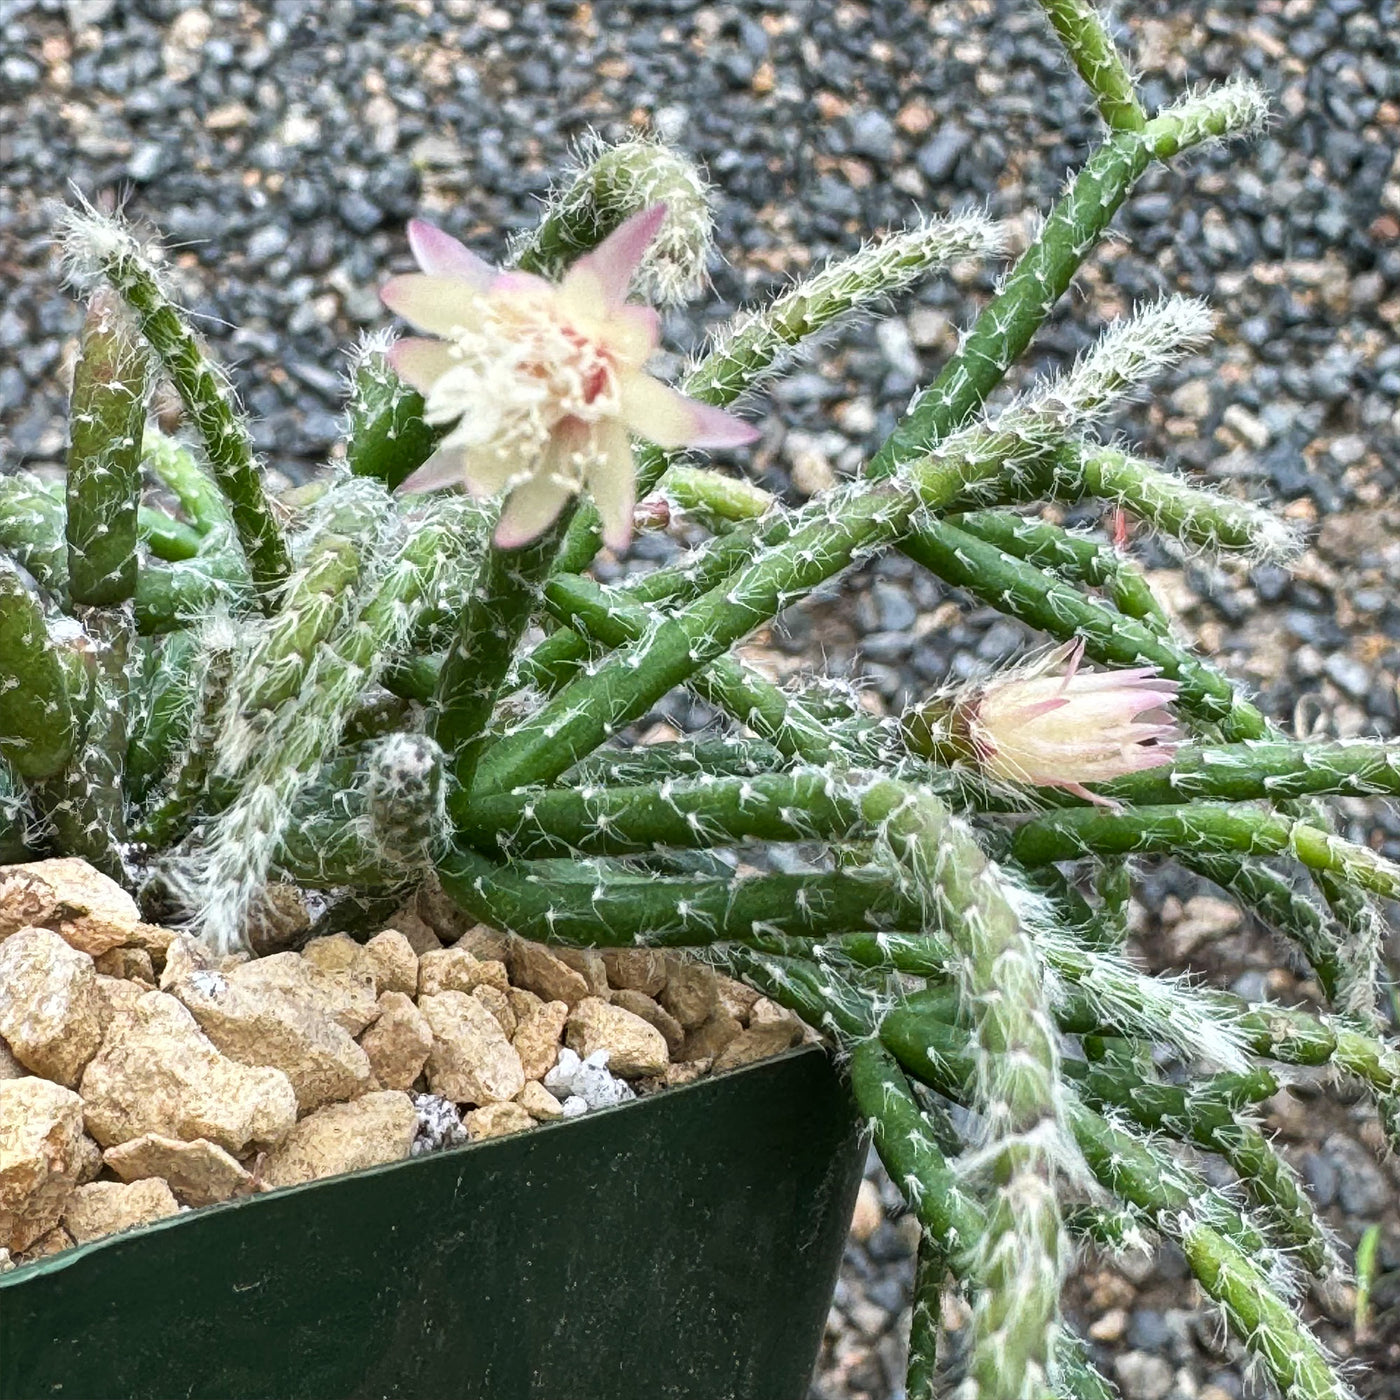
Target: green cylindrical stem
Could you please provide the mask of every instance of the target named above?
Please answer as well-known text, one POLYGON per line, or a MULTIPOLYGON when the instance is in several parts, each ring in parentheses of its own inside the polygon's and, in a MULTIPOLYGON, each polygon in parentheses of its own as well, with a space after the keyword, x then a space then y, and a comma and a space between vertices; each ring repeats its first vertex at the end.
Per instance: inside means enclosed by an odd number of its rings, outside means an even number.
POLYGON ((246 610, 253 596, 244 562, 231 552, 218 552, 171 564, 146 564, 139 570, 135 598, 135 613, 138 630, 142 635, 157 635, 187 627, 205 617, 221 604, 233 611, 246 610))
MULTIPOLYGON (((1244 1071, 1247 1051, 1270 1054, 1267 1027, 1272 1025, 1286 1042, 1289 1022, 1240 1021, 1245 1006, 1218 993, 1199 991, 1183 981, 1149 975, 1121 958, 1079 942, 1062 931, 1037 926, 1035 939, 1038 951, 1057 978, 1054 1014, 1063 1029, 1074 1034, 1111 1026, 1123 1034, 1174 1047, 1187 1060, 1201 1060, 1244 1071)), ((791 922, 770 925, 761 946, 766 951, 896 971, 909 975, 943 981, 952 978, 961 957, 955 945, 943 934, 890 931, 916 927, 920 911, 917 903, 892 888, 870 908, 880 910, 881 932, 856 933, 838 928, 814 936, 834 938, 826 944, 772 942, 791 922)), ((1314 1020, 1292 1029, 1302 1054, 1310 1044, 1319 1057, 1306 1063, 1325 1063, 1335 1047, 1335 1036, 1322 1030, 1314 1020)))
POLYGON ((1278 740, 1249 741, 1228 745, 1184 745, 1173 750, 1170 763, 1096 786, 1098 793, 1130 805, 1178 804, 1198 800, 1243 802, 1259 799, 1278 802, 1308 796, 1376 796, 1400 794, 1400 742, 1362 739, 1341 741, 1289 742, 1278 740))
MULTIPOLYGON (((782 754, 815 763, 830 759, 838 746, 837 735, 797 699, 731 656, 721 656, 687 682, 700 697, 728 712, 736 721, 775 745, 782 754)), ((522 666, 518 679, 553 692, 561 688, 578 671, 573 663, 555 659, 560 651, 550 645, 557 637, 585 635, 613 648, 643 640, 658 621, 658 615, 619 590, 608 589, 585 578, 556 572, 545 588, 545 599, 553 617, 567 625, 536 649, 522 666)))
POLYGON ((572 502, 550 528, 523 548, 507 550, 492 543, 475 588, 460 617, 457 633, 440 671, 430 719, 430 734, 448 755, 454 782, 458 789, 470 790, 486 742, 488 724, 519 644, 538 607, 545 584, 574 511, 572 502))
POLYGON ((631 749, 603 749, 591 755, 566 776, 575 783, 637 784, 698 777, 707 774, 713 777, 748 776, 775 772, 782 767, 782 756, 767 742, 732 736, 722 736, 714 739, 684 740, 646 745, 631 749))
POLYGON ((1118 1392, 1089 1360, 1084 1343, 1068 1332, 1062 1332, 1057 1343, 1053 1380, 1056 1400, 1118 1400, 1118 1392))
POLYGON ((1066 1227, 1072 1235, 1099 1249, 1114 1253, 1123 1253, 1137 1250, 1146 1252, 1155 1229, 1144 1213, 1134 1208, 1082 1204, 1069 1207, 1065 1212, 1066 1227))
POLYGON ((948 1268, 943 1253, 927 1232, 922 1232, 918 1246, 913 1294, 908 1363, 905 1388, 906 1400, 937 1400, 937 1352, 940 1327, 943 1279, 948 1268))
POLYGON ((684 611, 661 622, 647 637, 611 657, 595 674, 577 679, 512 735, 487 752, 478 771, 478 785, 483 794, 555 778, 670 690, 728 649, 731 644, 849 561, 855 551, 892 536, 913 511, 913 498, 899 489, 873 490, 857 487, 828 518, 825 513, 794 533, 786 544, 761 557, 727 586, 705 595, 684 611))
POLYGON ((1092 445, 1074 454, 1062 454, 1053 459, 1053 470, 1043 477, 1031 473, 1035 486, 1061 499, 1071 500, 1092 497, 1116 503, 1155 528, 1191 545, 1219 552, 1237 552, 1268 559, 1287 558, 1298 549, 1298 537, 1285 521, 1267 510, 1194 485, 1119 450, 1092 445))
POLYGON ((786 841, 833 838, 865 823, 858 789, 823 770, 799 770, 791 773, 722 779, 703 777, 690 782, 669 780, 654 785, 626 787, 538 789, 472 800, 459 793, 450 804, 460 837, 481 848, 517 858, 576 854, 612 856, 641 853, 664 847, 700 848, 747 840, 786 841))
POLYGON ((583 946, 696 946, 745 939, 767 933, 790 933, 822 939, 838 931, 882 926, 917 919, 917 910, 884 880, 846 873, 725 879, 660 877, 602 870, 589 863, 551 862, 495 865, 470 850, 459 849, 440 858, 438 872, 445 889, 475 918, 534 940, 555 940, 583 946))
MULTIPOLYGON (((343 623, 353 603, 353 587, 361 572, 361 558, 355 541, 330 532, 320 535, 299 568, 289 578, 281 596, 277 613, 265 626, 265 632, 241 662, 231 701, 237 708, 236 722, 255 724, 260 713, 269 718, 281 705, 299 693, 322 645, 343 623)), ((220 765, 232 772, 251 755, 244 750, 256 744, 255 736, 249 735, 225 753, 220 765)))
POLYGON ((986 1214, 938 1149, 936 1139, 893 1056, 877 1038, 862 1039, 852 1053, 849 1068, 852 1090, 862 1111, 870 1123, 876 1147, 888 1174, 901 1188, 944 1260, 963 1277, 970 1268, 971 1257, 986 1228, 986 1214))
POLYGON ((752 520, 764 514, 775 502, 772 494, 741 478, 730 476, 718 471, 697 468, 678 463, 669 467, 659 484, 661 494, 679 509, 697 517, 712 529, 716 524, 752 520))
POLYGON ((1117 130, 1138 131, 1144 128, 1147 118, 1138 100, 1127 66, 1109 34, 1104 20, 1090 0, 1040 0, 1041 5, 1081 77, 1090 89, 1106 125, 1117 130))
POLYGON ((1017 858, 1033 865, 1077 858, 1086 854, 1171 854, 1181 850, 1212 854, 1292 854, 1311 869, 1336 873, 1367 890, 1388 898, 1400 898, 1400 868, 1367 848, 1345 841, 1310 824, 1249 806, 1221 806, 1199 803, 1186 806, 1165 806, 1117 811, 1086 809, 1062 812, 1028 822, 1013 833, 1010 847, 1017 858))
MULTIPOLYGON (((163 851, 184 837, 195 823, 206 800, 210 776, 217 762, 224 730, 221 721, 234 668, 233 636, 228 628, 211 623, 194 636, 194 653, 188 664, 188 679, 181 684, 178 699, 172 696, 171 709, 179 704, 178 719, 172 714, 171 727, 184 735, 178 746, 180 757, 133 833, 133 840, 155 851, 163 851)), ((173 735, 162 741, 161 749, 174 748, 173 735)))
POLYGON ((141 681, 135 693, 124 767, 127 792, 133 802, 142 803, 169 767, 174 755, 187 741, 195 710, 201 672, 201 639, 193 630, 171 633, 157 643, 147 643, 141 681))
POLYGON ((129 608, 97 607, 81 610, 92 680, 83 739, 66 771, 36 789, 36 803, 52 830, 54 842, 61 853, 82 857, 108 877, 120 881, 128 878, 126 802, 123 786, 130 679, 129 653, 134 641, 134 622, 129 608))
POLYGON ((13 564, 0 555, 0 755, 22 777, 32 782, 54 777, 67 765, 81 739, 83 698, 86 690, 79 629, 70 622, 61 639, 49 634, 41 602, 13 564))
MULTIPOLYGON (((681 562, 623 582, 615 591, 626 595, 632 603, 668 603, 680 606, 696 598, 729 577, 753 558, 760 548, 782 542, 793 529, 794 516, 788 511, 775 511, 762 518, 738 526, 727 534, 710 538, 684 557, 681 562)), ((591 657, 587 639, 573 629, 560 627, 531 652, 527 665, 554 670, 569 665, 580 666, 591 657)), ((573 526, 556 562, 556 574, 577 574, 597 552, 591 545, 580 551, 572 545, 575 538, 573 526), (569 566, 571 561, 583 558, 578 570, 569 566)))
POLYGON ((70 405, 70 441, 66 487, 66 528, 70 598, 77 605, 112 606, 131 599, 136 586, 140 467, 148 381, 148 361, 126 309, 114 293, 100 288, 90 301, 80 341, 70 405))
POLYGON ((954 965, 977 1050, 977 1107, 987 1122, 987 1147, 997 1188, 975 1271, 983 1288, 974 1310, 969 1371, 984 1396, 1018 1398, 1043 1386, 1050 1370, 1065 1252, 1053 1181, 1054 1143, 1060 1116, 1059 1050, 1036 950, 1000 887, 998 875, 972 837, 931 794, 910 792, 891 802, 883 838, 906 873, 916 898, 927 902, 962 955, 954 965))
POLYGON ((1326 912, 1298 890, 1284 877, 1260 861, 1229 855, 1206 855, 1182 853, 1176 857, 1182 865, 1222 887, 1265 924, 1295 943, 1306 957, 1329 1001, 1334 1001, 1344 980, 1336 939, 1328 925, 1326 912))
POLYGON ((199 554, 203 537, 191 526, 176 520, 159 510, 141 507, 138 512, 138 534, 147 545, 154 557, 170 562, 184 561, 194 558, 199 554))
POLYGON ((1262 738, 1267 725, 1256 708, 1240 698, 1226 679, 1156 631, 1069 586, 1053 580, 1038 569, 943 521, 926 520, 903 542, 904 551, 946 581, 964 589, 1010 615, 1063 640, 1083 638, 1087 655, 1104 665, 1125 667, 1151 665, 1180 685, 1179 704, 1205 719, 1221 725, 1232 739, 1262 738))
POLYGON ((1166 108, 1139 131, 1116 131, 1084 166, 1067 193, 1048 216, 1040 236, 1019 262, 936 380, 922 394, 870 464, 870 474, 881 477, 924 452, 974 413, 1016 360, 1069 285, 1075 272, 1097 243, 1131 189, 1153 158, 1165 159, 1201 141, 1247 130, 1262 119, 1262 100, 1253 89, 1229 84, 1166 108))
POLYGON ((0 757, 0 864, 18 863, 36 858, 36 853, 29 849, 26 838, 30 825, 28 804, 23 783, 4 759, 0 757))
POLYGON ((1096 869, 1094 883, 1099 902, 1085 935, 1093 947, 1107 951, 1121 950, 1129 937, 1129 917, 1132 894, 1132 871, 1127 860, 1115 858, 1101 860, 1096 869))
POLYGON ((1288 1400, 1354 1400, 1354 1391, 1337 1375, 1325 1352, 1291 1307, 1269 1288, 1247 1251, 1205 1223, 1192 1223, 1183 1230, 1180 1243, 1192 1270, 1207 1294, 1220 1304, 1232 1333, 1244 1344, 1288 1400))
POLYGON ((1156 630, 1167 630, 1170 624, 1149 585, 1133 563, 1113 549, 1044 521, 1019 516, 1009 511, 984 510, 948 517, 949 524, 993 545, 1007 553, 1072 582, 1083 582, 1103 590, 1111 603, 1126 616, 1133 617, 1156 630))
MULTIPOLYGON (((1088 1165, 1101 1184, 1121 1200, 1144 1212, 1163 1232, 1176 1237, 1183 1214, 1207 1218, 1245 1248, 1263 1253, 1269 1248, 1264 1236, 1219 1192, 1155 1144, 1111 1122, 1085 1105, 1068 1087, 1063 1098, 1067 1124, 1088 1165)), ((976 1070, 963 1032, 947 1018, 956 1014, 956 1000, 946 989, 916 994, 903 1008, 890 1012, 880 1024, 880 1038, 910 1074, 959 1102, 971 1101, 976 1070)))
POLYGON ((61 607, 69 606, 66 518, 62 486, 42 481, 28 472, 0 473, 0 548, 9 553, 61 607))
MULTIPOLYGON (((138 532, 158 559, 190 561, 188 569, 172 571, 152 563, 139 568, 136 587, 137 620, 141 632, 163 632, 175 626, 182 611, 191 615, 208 605, 210 592, 207 576, 213 573, 230 585, 246 582, 246 569, 231 552, 195 559, 201 545, 186 527, 155 510, 138 509, 138 532)), ((62 608, 70 605, 64 491, 62 483, 46 484, 26 473, 0 476, 0 548, 9 552, 62 608)))
POLYGON ((198 431, 207 462, 226 498, 262 607, 270 611, 273 592, 290 571, 290 557, 283 535, 264 491, 260 468, 246 423, 235 405, 233 390, 226 377, 206 356, 185 318, 163 291, 158 279, 129 236, 113 240, 99 261, 104 276, 135 314, 142 332, 162 362, 198 431))
POLYGON ((389 364, 384 345, 367 345, 355 364, 351 395, 347 410, 346 461, 353 475, 377 478, 393 491, 432 455, 443 431, 424 422, 424 402, 422 396, 402 382, 389 364))
POLYGON ((1304 1265, 1318 1275, 1332 1266, 1332 1253, 1325 1232, 1298 1177, 1270 1145, 1258 1128, 1240 1118, 1241 1111, 1278 1091, 1277 1081, 1266 1070, 1256 1069, 1247 1075, 1223 1075, 1182 1086, 1148 1080, 1122 1064, 1083 1067, 1078 1071, 1081 1091, 1089 1104, 1112 1106, 1127 1112, 1143 1129, 1164 1132, 1219 1155, 1235 1170, 1245 1191, 1263 1210, 1304 1265))
POLYGON ((193 452, 182 442, 151 427, 145 435, 143 466, 157 477, 176 497, 197 533, 203 537, 216 530, 232 529, 229 506, 216 483, 197 462, 193 452))
POLYGON ((551 193, 545 218, 514 252, 513 261, 520 269, 557 280, 574 260, 596 247, 629 216, 659 203, 667 204, 668 218, 651 249, 641 277, 660 296, 674 293, 703 276, 712 231, 705 186, 694 165, 683 155, 661 143, 635 137, 610 146, 598 143, 564 189, 551 193))

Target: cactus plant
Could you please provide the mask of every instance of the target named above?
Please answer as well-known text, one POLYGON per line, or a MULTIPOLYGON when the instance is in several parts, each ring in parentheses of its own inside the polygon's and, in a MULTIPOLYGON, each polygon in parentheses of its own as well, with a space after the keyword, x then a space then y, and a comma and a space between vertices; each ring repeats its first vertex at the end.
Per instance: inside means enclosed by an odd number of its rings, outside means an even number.
POLYGON ((233 390, 164 286, 159 259, 118 219, 78 206, 61 228, 71 278, 90 303, 75 379, 67 491, 22 477, 0 480, 0 842, 6 858, 81 853, 225 953, 245 942, 273 883, 294 882, 322 908, 395 897, 431 872, 469 915, 516 934, 580 945, 686 947, 746 979, 833 1039, 883 1160, 922 1227, 909 1394, 934 1393, 941 1292, 970 1301, 965 1393, 987 1400, 1111 1393, 1061 1315, 1061 1286, 1076 1252, 1171 1239, 1244 1348, 1289 1400, 1338 1400, 1352 1392, 1296 1310, 1298 1275, 1344 1269, 1301 1184, 1258 1128, 1256 1109, 1291 1065, 1330 1066, 1371 1093, 1391 1142, 1400 1145, 1400 1049, 1384 1038, 1376 1009, 1377 897, 1400 898, 1400 867, 1334 832, 1325 798, 1400 791, 1400 748, 1384 742, 1293 743, 1172 630, 1144 578, 1122 553, 1057 525, 1037 504, 1098 498, 1194 548, 1286 560, 1297 540, 1269 510, 1219 496, 1092 437, 1097 422, 1211 333, 1203 305, 1170 298, 1117 323, 1067 372, 988 405, 1150 164, 1260 128, 1267 102, 1246 80, 1196 92, 1149 116, 1100 16, 1083 0, 1040 0, 1110 129, 952 355, 861 473, 794 508, 677 452, 678 444, 742 445, 753 433, 730 415, 812 337, 959 259, 1000 255, 1000 232, 975 214, 928 221, 868 244, 721 331, 673 391, 640 373, 657 318, 626 299, 629 279, 659 297, 700 285, 711 236, 704 181, 682 156, 651 140, 592 147, 500 274, 430 227, 410 231, 425 277, 390 282, 385 298, 441 339, 370 338, 353 356, 344 459, 281 501, 271 494, 233 390), (900 721, 875 719, 854 692, 776 685, 735 655, 735 645, 854 562, 890 548, 1060 645, 1039 667, 931 698, 900 721), (1136 969, 1121 950, 1133 855, 1174 857, 1297 944, 1332 1004, 1317 1014, 1257 1004, 1136 969), (714 532, 673 566, 614 586, 586 576, 601 543, 625 544, 635 490, 688 511, 714 532), (729 717, 723 734, 635 747, 627 729, 675 687, 689 687, 729 717), (187 430, 170 439, 145 422, 157 379, 179 393, 187 430), (815 842, 825 861, 797 874, 762 869, 765 846, 815 842), (1236 1190, 1209 1185, 1180 1147, 1215 1154, 1240 1177, 1236 1190), (1165 1081, 1152 1052, 1175 1055, 1185 1078, 1165 1081), (959 1139, 937 1105, 964 1105, 959 1139), (750 854, 742 874, 711 852, 750 854))

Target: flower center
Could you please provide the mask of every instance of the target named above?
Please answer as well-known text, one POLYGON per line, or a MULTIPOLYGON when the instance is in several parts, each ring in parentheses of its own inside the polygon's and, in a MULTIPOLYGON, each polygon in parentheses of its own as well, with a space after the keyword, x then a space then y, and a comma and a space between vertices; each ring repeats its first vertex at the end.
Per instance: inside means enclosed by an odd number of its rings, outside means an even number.
POLYGON ((443 444, 489 454, 509 466, 513 475, 524 477, 534 473, 552 436, 563 423, 573 419, 587 426, 620 413, 620 397, 616 364, 608 346, 564 318, 553 294, 528 295, 516 292, 489 299, 477 324, 458 329, 449 339, 456 364, 434 384, 428 400, 428 421, 457 424, 443 444))

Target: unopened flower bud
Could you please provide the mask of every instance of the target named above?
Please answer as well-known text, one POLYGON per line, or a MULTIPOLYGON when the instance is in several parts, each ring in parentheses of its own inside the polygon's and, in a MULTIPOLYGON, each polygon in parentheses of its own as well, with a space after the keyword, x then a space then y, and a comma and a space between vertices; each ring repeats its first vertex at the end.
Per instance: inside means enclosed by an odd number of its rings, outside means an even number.
POLYGON ((945 761, 972 761, 989 778, 1010 784, 1062 788, 1093 802, 1104 802, 1083 786, 1168 763, 1180 734, 1167 708, 1176 697, 1178 686, 1151 667, 1095 672, 1079 670, 1084 643, 1073 641, 1028 665, 993 677, 915 711, 905 717, 904 730, 911 748, 945 761))

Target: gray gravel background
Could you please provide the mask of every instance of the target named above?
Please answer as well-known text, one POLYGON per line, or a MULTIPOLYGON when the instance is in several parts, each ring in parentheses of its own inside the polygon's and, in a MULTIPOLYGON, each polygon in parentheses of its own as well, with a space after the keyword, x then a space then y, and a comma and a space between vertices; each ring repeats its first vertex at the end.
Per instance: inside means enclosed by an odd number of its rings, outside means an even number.
MULTIPOLYGON (((686 352, 713 321, 875 230, 925 212, 982 204, 1026 230, 1095 140, 1098 122, 1026 0, 702 5, 676 0, 624 4, 213 0, 196 8, 157 0, 0 0, 0 469, 55 469, 63 456, 63 368, 79 318, 55 277, 50 214, 71 181, 93 198, 125 197, 130 215, 167 235, 176 284, 234 374, 271 461, 294 477, 316 464, 336 437, 342 348, 382 318, 374 291, 387 270, 406 265, 403 221, 424 212, 490 254, 535 217, 538 198, 575 139, 591 127, 616 137, 629 122, 662 131, 702 159, 718 187, 720 263, 708 302, 668 318, 667 343, 686 352)), ((1134 6, 1125 28, 1149 104, 1243 68, 1273 91, 1276 119, 1266 139, 1149 173, 1058 317, 1035 342, 1027 373, 1058 367, 1112 317, 1167 289, 1209 296, 1220 312, 1220 338, 1116 426, 1148 452, 1283 507, 1316 541, 1292 579, 1276 568, 1220 570, 1143 540, 1140 551, 1186 629, 1253 686, 1278 720, 1323 732, 1395 734, 1400 715, 1400 513, 1395 504, 1400 373, 1400 9, 1394 0, 1158 0, 1134 6)), ((761 478, 795 497, 858 465, 990 290, 990 269, 926 287, 898 318, 845 332, 762 403, 761 478)), ((938 586, 889 559, 787 620, 768 655, 867 677, 892 707, 949 676, 977 674, 1025 644, 1021 628, 954 605, 938 586)), ((1129 1400, 1229 1400, 1256 1393, 1195 1303, 1179 1258, 1154 1265, 1086 1266, 1074 1285, 1079 1316, 1129 1400)), ((1366 1397, 1400 1395, 1400 1248, 1394 1168, 1372 1165, 1373 1130, 1364 1107, 1281 1094, 1272 1121, 1348 1243, 1370 1222, 1387 1224, 1372 1339, 1352 1336, 1346 1297, 1313 1304, 1334 1346, 1375 1363, 1356 1383, 1366 1397)), ((813 1396, 890 1400, 900 1392, 911 1235, 876 1174, 850 1250, 813 1396)), ((1140 951, 1155 967, 1189 965, 1253 994, 1307 997, 1275 948, 1205 904, 1182 906, 1192 887, 1151 874, 1140 951)), ((1352 834, 1400 855, 1400 826, 1390 812, 1357 802, 1345 810, 1352 834)), ((671 546, 649 539, 629 566, 643 567, 671 546)))

